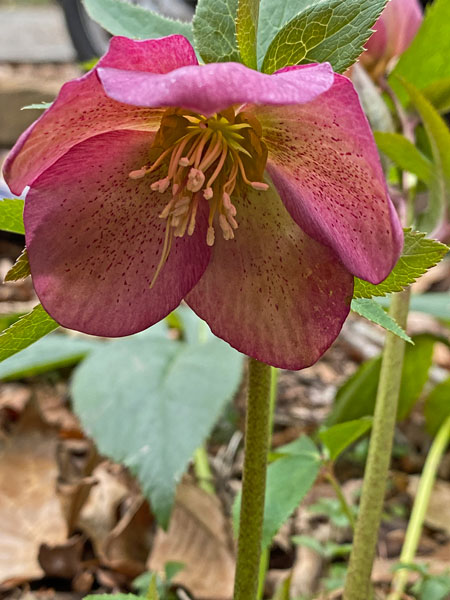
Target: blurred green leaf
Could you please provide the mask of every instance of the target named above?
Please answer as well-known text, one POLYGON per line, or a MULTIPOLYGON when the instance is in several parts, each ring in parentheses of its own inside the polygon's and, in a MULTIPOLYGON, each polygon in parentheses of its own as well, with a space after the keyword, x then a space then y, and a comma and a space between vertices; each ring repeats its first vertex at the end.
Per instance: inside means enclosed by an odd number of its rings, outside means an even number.
POLYGON ((30 267, 26 247, 20 255, 11 269, 7 273, 4 279, 5 282, 10 281, 18 281, 26 278, 31 275, 30 267))
POLYGON ((24 234, 23 216, 24 202, 22 199, 4 199, 0 201, 0 229, 2 230, 20 234, 24 234))
POLYGON ((372 427, 372 417, 362 417, 360 419, 337 424, 322 430, 318 434, 321 441, 327 449, 331 461, 335 461, 342 452, 363 435, 372 427))
POLYGON ((450 111, 450 77, 433 82, 422 90, 422 93, 438 112, 442 113, 446 113, 450 111))
MULTIPOLYGON (((428 292, 425 294, 415 294, 411 296, 410 306, 410 310, 427 313, 443 320, 450 321, 450 294, 447 292, 428 292)), ((375 300, 384 306, 389 306, 390 302, 390 298, 386 297, 387 298, 378 298, 375 300)))
POLYGON ((448 247, 444 244, 438 241, 427 238, 425 233, 407 230, 404 233, 405 238, 402 253, 394 268, 387 278, 379 284, 375 285, 355 277, 354 298, 370 298, 374 296, 383 296, 389 293, 401 291, 406 287, 412 283, 442 259, 448 251, 448 247))
POLYGON ((425 403, 424 411, 427 429, 431 435, 435 436, 439 429, 444 422, 450 415, 450 377, 434 388, 428 396, 425 403))
POLYGON ((401 134, 388 132, 375 131, 374 135, 379 150, 392 160, 397 166, 404 170, 414 174, 425 183, 430 183, 432 176, 432 172, 433 166, 430 160, 417 149, 416 146, 401 134))
POLYGON ((193 29, 196 48, 205 62, 240 62, 240 55, 237 43, 236 34, 236 23, 238 4, 238 0, 199 0, 197 6, 193 21, 193 29))
POLYGON ((363 67, 357 61, 352 68, 352 81, 356 89, 364 111, 370 123, 372 129, 384 132, 390 132, 395 130, 394 122, 390 111, 383 97, 379 92, 377 87, 363 67))
POLYGON ((91 18, 96 21, 105 29, 113 35, 120 35, 135 39, 144 39, 157 38, 179 33, 193 42, 192 24, 168 18, 140 6, 136 6, 122 0, 83 0, 86 10, 91 18))
MULTIPOLYGON (((372 416, 374 410, 381 363, 381 357, 377 357, 366 362, 351 376, 337 392, 334 406, 326 422, 328 426, 358 419, 364 416, 372 416)), ((433 346, 437 339, 434 335, 424 334, 413 337, 414 345, 406 346, 401 382, 397 417, 400 421, 407 416, 419 397, 428 378, 428 374, 432 359, 433 346)))
POLYGON ((81 361, 89 352, 100 347, 105 348, 105 343, 95 340, 77 338, 59 334, 54 334, 39 340, 32 345, 0 363, 0 380, 9 380, 27 377, 73 365, 81 361))
POLYGON ((388 314, 384 310, 376 301, 370 298, 356 298, 352 300, 351 306, 351 310, 391 332, 407 342, 412 343, 411 339, 397 322, 388 314))
MULTIPOLYGON (((312 486, 317 477, 321 464, 321 457, 317 448, 310 438, 303 436, 294 442, 276 450, 280 457, 268 466, 265 502, 265 509, 262 540, 262 548, 268 547, 281 526, 286 521, 312 486)), ((233 520, 236 533, 238 528, 241 499, 241 494, 237 495, 233 508, 233 520)))
POLYGON ((156 574, 153 574, 151 578, 149 587, 147 595, 147 599, 150 600, 160 600, 160 598, 157 587, 157 581, 156 574))
POLYGON ((424 20, 417 34, 409 47, 401 56, 389 79, 390 83, 404 103, 407 99, 405 91, 399 84, 396 76, 402 77, 421 90, 433 83, 444 78, 450 78, 450 62, 448 58, 450 54, 450 36, 446 34, 446 27, 450 20, 450 4, 448 0, 435 0, 427 9, 424 20))
POLYGON ((59 326, 45 311, 42 305, 38 304, 31 312, 22 317, 14 323, 0 335, 0 362, 26 348, 55 329, 59 326))
POLYGON ((160 524, 167 527, 173 502, 175 488, 196 448, 200 446, 212 428, 227 402, 233 397, 241 380, 242 356, 216 337, 202 344, 193 344, 142 335, 113 343, 105 350, 91 353, 77 369, 73 378, 72 391, 75 411, 88 434, 95 440, 100 452, 129 467, 139 480, 144 493, 149 500, 160 524))
POLYGON ((238 0, 238 4, 236 22, 236 34, 238 46, 243 63, 252 69, 257 69, 257 33, 259 13, 259 8, 260 0, 238 0))
POLYGON ((419 90, 405 79, 399 79, 401 83, 421 118, 430 143, 434 164, 433 175, 429 185, 430 189, 429 200, 426 210, 418 219, 418 228, 424 231, 431 232, 442 222, 445 212, 449 205, 450 195, 450 132, 446 123, 437 111, 419 90))
POLYGON ((336 72, 343 72, 356 61, 363 50, 364 44, 370 36, 372 32, 371 28, 384 8, 387 0, 325 0, 321 0, 305 7, 301 13, 295 17, 280 30, 272 41, 264 58, 262 69, 264 73, 272 73, 285 66, 305 63, 330 62, 336 72))

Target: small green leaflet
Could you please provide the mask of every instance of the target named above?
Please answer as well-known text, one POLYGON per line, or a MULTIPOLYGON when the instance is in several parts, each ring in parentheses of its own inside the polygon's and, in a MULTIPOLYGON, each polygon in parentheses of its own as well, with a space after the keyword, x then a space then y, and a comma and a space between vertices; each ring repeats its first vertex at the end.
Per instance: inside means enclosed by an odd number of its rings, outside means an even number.
POLYGON ((336 72, 342 72, 352 65, 362 52, 364 44, 371 35, 371 28, 384 8, 387 0, 322 0, 307 7, 279 31, 271 43, 264 59, 262 68, 263 72, 270 73, 289 65, 318 62, 330 62, 336 72))
POLYGON ((58 327, 58 325, 45 311, 43 307, 39 304, 29 313, 23 316, 0 335, 0 362, 29 346, 58 327))
POLYGON ((354 298, 370 298, 374 296, 384 296, 389 293, 402 291, 406 287, 411 284, 428 270, 439 262, 445 255, 449 249, 446 245, 434 240, 426 238, 426 233, 408 230, 404 231, 405 239, 402 254, 390 275, 384 281, 379 284, 375 285, 355 277, 354 298))
POLYGON ((390 83, 402 101, 407 101, 407 96, 404 89, 400 86, 396 76, 403 77, 417 88, 423 91, 437 81, 450 77, 450 37, 446 28, 450 22, 450 0, 435 0, 427 9, 423 23, 410 46, 401 56, 389 79, 390 83))
POLYGON ((374 134, 378 148, 399 167, 404 170, 414 174, 426 184, 431 182, 433 170, 433 164, 428 158, 417 149, 415 145, 402 135, 397 133, 375 131, 374 134))
POLYGON ((122 0, 83 0, 84 5, 90 17, 96 21, 105 29, 114 35, 122 35, 134 39, 145 39, 162 37, 173 34, 181 34, 193 42, 193 36, 191 24, 168 18, 142 7, 131 4, 122 0))
POLYGON ((430 143, 434 165, 433 175, 430 185, 429 206, 417 222, 420 229, 429 232, 436 228, 444 218, 445 212, 450 200, 450 132, 445 122, 436 110, 417 88, 404 79, 398 79, 406 91, 421 118, 430 143))
POLYGON ((351 305, 351 309, 358 314, 375 323, 398 336, 409 343, 413 343, 411 339, 397 322, 388 314, 384 310, 376 301, 370 298, 360 298, 358 299, 353 299, 351 305))
POLYGON ((241 57, 244 64, 253 69, 257 69, 257 29, 259 13, 259 4, 260 0, 239 0, 238 4, 236 24, 236 33, 238 45, 241 57))
POLYGON ((238 4, 238 0, 199 0, 197 6, 193 21, 193 28, 195 44, 196 49, 205 62, 225 62, 230 61, 237 62, 241 61, 240 53, 237 45, 236 32, 236 23, 238 4))
POLYGON ((335 461, 342 452, 371 428, 373 420, 371 417, 363 417, 359 419, 337 424, 322 430, 318 434, 321 441, 327 449, 331 461, 335 461))
POLYGON ((24 249, 13 266, 8 272, 5 277, 4 281, 18 281, 27 277, 31 274, 27 251, 28 250, 24 249))
POLYGON ((24 201, 20 199, 4 199, 0 201, 0 229, 6 231, 15 233, 24 234, 23 215, 24 201))

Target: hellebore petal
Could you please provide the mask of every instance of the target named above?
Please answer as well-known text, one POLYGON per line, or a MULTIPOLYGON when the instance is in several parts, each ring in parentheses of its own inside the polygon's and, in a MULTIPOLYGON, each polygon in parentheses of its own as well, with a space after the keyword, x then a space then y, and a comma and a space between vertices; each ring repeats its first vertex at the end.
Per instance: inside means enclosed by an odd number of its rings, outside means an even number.
POLYGON ((282 107, 255 106, 251 109, 263 126, 263 138, 269 150, 267 169, 288 211, 299 226, 314 239, 332 248, 349 271, 360 278, 376 283, 386 278, 397 260, 402 248, 403 236, 401 227, 389 197, 372 134, 353 85, 346 77, 335 75, 334 85, 326 92, 308 104, 282 107))
POLYGON ((9 186, 15 194, 21 194, 25 186, 31 184, 35 178, 73 146, 90 137, 109 131, 123 129, 146 130, 154 131, 158 128, 161 112, 144 110, 118 104, 106 96, 98 79, 97 68, 102 67, 126 68, 132 71, 143 71, 155 73, 166 73, 181 66, 197 64, 195 53, 191 45, 183 36, 175 35, 157 40, 135 41, 120 37, 112 38, 109 50, 94 69, 82 77, 66 83, 52 105, 17 141, 4 166, 4 175, 9 186))
POLYGON ((303 66, 294 70, 283 70, 273 75, 266 75, 237 63, 218 63, 201 66, 189 66, 161 75, 108 68, 100 68, 98 72, 106 94, 115 100, 134 106, 157 107, 179 106, 209 116, 234 104, 255 103, 273 105, 289 105, 310 102, 333 85, 333 72, 331 66, 327 63, 303 66))
POLYGON ((277 194, 272 189, 263 193, 255 191, 248 197, 235 201, 240 225, 234 240, 226 241, 218 235, 208 269, 186 299, 193 310, 209 324, 214 333, 242 352, 260 360, 281 368, 300 369, 313 364, 331 344, 337 336, 349 311, 353 288, 353 279, 331 250, 309 237, 293 222, 277 194))
POLYGON ((418 0, 390 0, 383 12, 374 26, 375 31, 366 44, 366 51, 361 55, 360 60, 364 66, 372 75, 376 79, 385 71, 388 64, 392 59, 399 56, 409 47, 423 20, 422 8, 418 0))
POLYGON ((199 207, 196 229, 192 237, 175 238, 167 261, 152 289, 150 284, 162 251, 166 222, 158 217, 168 198, 150 190, 148 179, 134 180, 128 177, 129 171, 146 160, 153 133, 120 130, 91 138, 72 148, 35 181, 26 199, 24 217, 26 241, 35 290, 44 307, 61 325, 91 334, 111 337, 128 335, 151 326, 172 311, 202 275, 209 261, 211 250, 205 243, 207 217, 203 206, 199 207))

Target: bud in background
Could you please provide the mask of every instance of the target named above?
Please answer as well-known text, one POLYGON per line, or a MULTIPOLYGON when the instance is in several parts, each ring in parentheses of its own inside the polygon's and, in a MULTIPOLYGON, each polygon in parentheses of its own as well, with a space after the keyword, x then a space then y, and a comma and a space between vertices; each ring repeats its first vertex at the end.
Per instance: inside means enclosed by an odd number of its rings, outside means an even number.
POLYGON ((366 45, 366 51, 360 56, 360 61, 375 81, 386 71, 391 60, 398 57, 408 48, 419 28, 423 18, 422 9, 418 0, 390 0, 374 27, 375 33, 371 36, 366 45))

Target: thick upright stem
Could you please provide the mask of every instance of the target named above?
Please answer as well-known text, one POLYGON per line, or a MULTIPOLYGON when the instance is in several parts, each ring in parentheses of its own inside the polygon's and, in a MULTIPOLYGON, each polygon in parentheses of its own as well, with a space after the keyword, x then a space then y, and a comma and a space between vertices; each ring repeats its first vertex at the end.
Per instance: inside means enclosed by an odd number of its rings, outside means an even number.
MULTIPOLYGON (((450 440, 450 417, 448 417, 441 426, 434 440, 426 460, 415 499, 408 526, 405 539, 400 558, 400 562, 404 564, 408 564, 413 562, 420 538, 433 487, 435 482, 438 469, 441 460, 450 440)), ((393 591, 388 600, 402 600, 408 577, 408 572, 405 568, 396 572, 393 583, 393 591)))
MULTIPOLYGON (((405 342, 397 336, 387 332, 383 355, 373 424, 361 498, 359 514, 356 525, 352 552, 344 592, 344 600, 367 600, 370 596, 370 579, 374 559, 391 455, 404 355, 405 342)), ((393 295, 389 314, 405 329, 409 307, 410 290, 393 295)))
POLYGON ((271 374, 270 367, 254 359, 250 359, 249 372, 248 398, 246 424, 244 469, 238 545, 238 551, 234 595, 234 600, 255 600, 257 596, 258 579, 260 564, 262 528, 263 524, 268 449, 269 445, 270 405, 270 390, 271 374))

